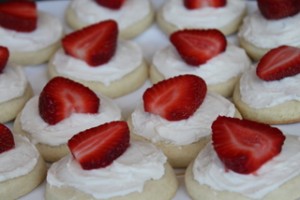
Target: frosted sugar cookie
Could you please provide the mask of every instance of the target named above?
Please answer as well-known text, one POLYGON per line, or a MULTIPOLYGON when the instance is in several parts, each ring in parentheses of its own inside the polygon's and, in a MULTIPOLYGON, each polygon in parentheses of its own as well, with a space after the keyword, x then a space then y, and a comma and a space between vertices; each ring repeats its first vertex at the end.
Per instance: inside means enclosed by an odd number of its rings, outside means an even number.
POLYGON ((0 170, 0 199, 17 199, 29 193, 41 183, 45 179, 47 170, 46 165, 35 146, 29 142, 27 138, 11 132, 9 128, 2 124, 0 124, 0 163, 1 161, 0 170))
POLYGON ((63 34, 63 27, 61 22, 56 17, 44 12, 38 11, 36 3, 33 1, 9 1, 0 4, 0 45, 8 47, 11 55, 9 60, 15 63, 23 65, 37 65, 46 62, 56 50, 60 43, 60 39, 63 34))
POLYGON ((84 28, 69 34, 64 37, 62 41, 62 48, 58 50, 50 61, 48 67, 49 77, 62 76, 67 77, 83 84, 95 91, 103 94, 109 97, 114 98, 119 97, 132 92, 142 86, 148 77, 148 68, 143 56, 141 48, 136 43, 129 41, 118 40, 118 24, 113 20, 107 20, 84 28))
POLYGON ((86 87, 74 81, 61 77, 57 77, 50 80, 43 89, 40 95, 36 95, 27 102, 24 108, 18 116, 14 123, 14 129, 18 132, 28 137, 37 147, 46 161, 51 162, 58 160, 69 152, 66 143, 72 136, 78 132, 97 125, 111 121, 121 119, 121 111, 111 100, 104 96, 95 93, 86 87))
POLYGON ((104 20, 112 19, 117 22, 120 29, 120 37, 124 39, 131 39, 139 35, 144 32, 147 28, 151 26, 154 19, 154 11, 150 1, 148 0, 116 0, 112 1, 102 0, 71 0, 66 11, 66 20, 71 27, 76 30, 104 20))
POLYGON ((143 95, 143 100, 138 105, 131 115, 129 122, 133 138, 151 142, 163 150, 168 159, 169 163, 174 167, 186 167, 196 156, 209 140, 210 136, 210 128, 211 124, 218 115, 233 116, 240 116, 234 105, 225 98, 218 94, 207 92, 206 84, 202 79, 194 75, 181 75, 160 82, 147 89, 143 95))
POLYGON ((156 199, 161 200, 172 199, 176 192, 178 183, 173 170, 167 162, 167 159, 161 151, 151 144, 139 141, 130 140, 129 135, 129 129, 127 123, 123 121, 114 121, 81 132, 72 137, 68 143, 72 155, 68 155, 52 165, 48 171, 46 191, 45 196, 47 200, 59 200, 70 199, 83 200, 87 199, 94 200, 101 200, 105 199, 116 200, 137 200, 156 199))

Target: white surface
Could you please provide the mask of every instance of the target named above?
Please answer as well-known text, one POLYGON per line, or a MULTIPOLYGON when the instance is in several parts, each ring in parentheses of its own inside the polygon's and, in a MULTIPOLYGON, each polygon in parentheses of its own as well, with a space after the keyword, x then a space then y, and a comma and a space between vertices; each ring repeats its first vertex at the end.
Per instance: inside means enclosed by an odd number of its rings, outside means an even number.
MULTIPOLYGON (((155 51, 162 48, 166 46, 169 42, 168 38, 159 30, 156 24, 153 24, 151 28, 150 28, 135 40, 141 47, 144 53, 145 58, 150 62, 155 51)), ((33 87, 35 93, 38 94, 41 90, 47 81, 46 64, 41 66, 31 66, 25 67, 26 72, 33 87)), ((143 87, 133 93, 115 100, 122 110, 123 114, 125 118, 129 115, 135 106, 138 100, 142 95, 145 89, 151 85, 148 81, 143 87)), ((68 1, 64 0, 62 1, 46 1, 38 2, 38 9, 46 11, 51 13, 59 17, 63 21, 64 12, 67 5, 68 1)), ((190 199, 187 194, 183 182, 183 171, 178 171, 178 178, 180 185, 176 195, 172 200, 188 200, 190 199)), ((44 195, 45 182, 29 194, 21 198, 21 200, 44 200, 43 193, 44 195)), ((299 125, 295 124, 293 125, 279 126, 282 128, 288 133, 292 133, 296 134, 297 126, 299 125)), ((163 0, 151 0, 156 8, 162 4, 163 0)), ((249 11, 252 12, 255 7, 255 2, 249 2, 249 11)), ((234 41, 234 37, 230 37, 229 39, 234 41)))

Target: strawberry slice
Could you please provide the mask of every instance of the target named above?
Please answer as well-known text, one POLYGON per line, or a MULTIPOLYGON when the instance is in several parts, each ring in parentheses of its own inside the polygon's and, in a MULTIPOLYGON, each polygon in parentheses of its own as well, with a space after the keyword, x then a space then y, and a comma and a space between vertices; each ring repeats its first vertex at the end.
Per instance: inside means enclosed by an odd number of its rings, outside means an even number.
POLYGON ((188 9, 195 9, 207 7, 214 7, 216 8, 223 7, 227 4, 227 0, 184 0, 184 6, 188 9))
POLYGON ((33 1, 25 1, 20 0, 16 1, 10 1, 4 2, 0 4, 0 26, 9 29, 20 32, 31 32, 35 30, 37 26, 37 10, 36 3, 33 1))
POLYGON ((223 33, 216 29, 212 29, 202 30, 190 29, 192 30, 183 30, 177 31, 171 34, 170 40, 177 50, 182 59, 188 64, 192 66, 198 66, 205 63, 210 59, 225 51, 227 44, 226 38, 223 33))
POLYGON ((11 149, 15 147, 14 139, 12 134, 9 128, 8 128, 3 124, 0 123, 0 153, 2 153, 11 149))
POLYGON ((91 90, 81 84, 66 78, 60 77, 55 77, 49 81, 43 89, 39 97, 39 112, 42 119, 49 124, 53 125, 59 122, 68 117, 73 113, 97 113, 100 105, 100 100, 96 94, 91 90))
POLYGON ((89 26, 77 31, 71 33, 65 36, 62 40, 62 45, 65 53, 76 58, 83 60, 91 66, 97 66, 108 62, 114 54, 116 50, 118 33, 118 27, 117 23, 113 20, 107 20, 89 26))
POLYGON ((289 46, 284 45, 276 48, 272 49, 263 56, 259 62, 256 69, 256 73, 259 78, 266 81, 270 81, 283 79, 283 78, 296 75, 296 74, 300 73, 300 48, 289 46))
POLYGON ((197 76, 193 75, 182 75, 161 81, 146 90, 143 95, 144 107, 145 111, 150 113, 155 114, 170 121, 176 121, 186 119, 192 115, 199 107, 202 103, 206 95, 207 87, 205 81, 201 78, 197 76))
POLYGON ((7 63, 9 56, 9 52, 8 48, 4 47, 5 46, 0 46, 0 74, 2 73, 7 63))
POLYGON ((106 167, 112 163, 116 159, 124 153, 129 146, 129 129, 127 123, 123 121, 115 121, 106 123, 99 126, 88 129, 77 134, 71 138, 68 142, 68 146, 74 158, 79 162, 83 169, 87 170, 106 167))
POLYGON ((212 144, 219 158, 223 163, 227 169, 231 170, 237 173, 246 174, 252 173, 259 169, 262 165, 280 153, 285 139, 285 137, 280 130, 269 125, 247 120, 243 120, 223 116, 219 116, 212 124, 212 144))
POLYGON ((120 9, 125 1, 126 0, 96 0, 97 3, 102 6, 108 8, 116 10, 120 9))
POLYGON ((300 12, 300 4, 299 0, 257 0, 257 4, 260 11, 263 16, 267 19, 275 20, 280 19, 291 16, 295 15, 300 12))

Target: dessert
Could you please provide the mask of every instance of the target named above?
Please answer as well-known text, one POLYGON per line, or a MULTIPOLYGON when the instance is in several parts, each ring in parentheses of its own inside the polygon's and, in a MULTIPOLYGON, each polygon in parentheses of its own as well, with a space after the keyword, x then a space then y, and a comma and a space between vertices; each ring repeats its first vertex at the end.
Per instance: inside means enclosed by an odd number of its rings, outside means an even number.
POLYGON ((10 121, 14 119, 21 110, 27 101, 33 94, 31 86, 27 79, 26 75, 21 66, 16 65, 8 61, 10 54, 9 49, 3 46, 0 46, 0 123, 5 123, 10 121))
POLYGON ((66 20, 71 27, 76 30, 104 20, 112 19, 117 22, 120 29, 120 37, 124 39, 131 39, 137 36, 143 32, 149 27, 151 26, 154 19, 154 11, 151 4, 150 0, 118 0, 114 1, 104 0, 72 0, 69 5, 66 11, 66 20))
POLYGON ((59 46, 60 38, 62 37, 63 31, 62 23, 55 17, 47 13, 38 10, 35 1, 8 1, 0 4, 0 45, 8 47, 11 54, 10 59, 12 62, 23 65, 37 65, 46 62, 59 46))
POLYGON ((299 89, 300 72, 299 68, 300 64, 300 48, 285 45, 273 49, 266 53, 259 62, 242 75, 238 84, 236 85, 233 96, 233 102, 241 113, 244 118, 260 122, 271 124, 286 124, 298 122, 300 121, 300 106, 299 102, 300 98, 299 89))
POLYGON ((200 77, 193 75, 181 75, 160 82, 147 89, 143 95, 143 101, 140 101, 128 120, 133 138, 151 142, 163 150, 163 151, 168 158, 168 162, 174 167, 186 167, 196 156, 209 140, 210 128, 211 124, 218 115, 233 116, 240 116, 234 105, 225 98, 218 94, 207 92, 206 84, 200 77))
POLYGON ((288 0, 284 1, 278 0, 257 0, 258 10, 254 12, 245 18, 238 33, 238 37, 241 45, 246 51, 253 60, 257 61, 267 52, 271 49, 275 48, 282 45, 287 45, 291 46, 300 47, 299 30, 295 27, 299 27, 300 23, 300 11, 299 2, 296 0, 288 0))
POLYGON ((251 200, 255 199, 266 200, 292 200, 299 199, 300 195, 298 191, 298 187, 300 180, 298 164, 299 160, 300 140, 295 136, 284 136, 282 132, 278 129, 269 125, 247 120, 242 120, 221 116, 212 124, 212 142, 208 144, 199 154, 193 163, 187 168, 185 179, 186 187, 189 194, 194 200, 201 199, 211 200, 214 199, 228 199, 251 200))
POLYGON ((52 164, 48 172, 47 179, 46 193, 45 194, 46 200, 74 199, 81 200, 87 199, 94 200, 106 199, 117 200, 136 200, 157 199, 161 200, 170 199, 175 195, 178 183, 173 170, 167 162, 163 153, 152 144, 139 141, 130 140, 129 135, 129 129, 127 123, 123 121, 113 121, 84 131, 77 134, 69 140, 68 145, 72 153, 63 158, 57 162, 52 164))
POLYGON ((147 66, 143 58, 142 52, 139 46, 133 42, 129 41, 118 40, 118 24, 113 20, 106 20, 66 35, 62 41, 62 48, 58 50, 50 61, 48 67, 49 77, 64 76, 77 81, 85 85, 95 91, 102 93, 107 96, 113 98, 125 95, 135 90, 143 85, 148 76, 148 71, 147 66))
POLYGON ((204 29, 213 28, 217 29, 221 31, 226 35, 236 32, 246 12, 246 1, 242 0, 209 0, 211 1, 203 0, 167 0, 158 12, 157 17, 157 22, 160 27, 165 33, 170 34, 178 30, 187 29, 204 29))
POLYGON ((97 94, 81 84, 62 77, 57 77, 50 80, 43 89, 40 95, 36 95, 28 101, 14 123, 14 129, 18 132, 28 137, 32 143, 34 143, 46 161, 51 162, 58 160, 69 152, 66 143, 74 134, 91 127, 107 122, 121 119, 121 111, 112 101, 103 95, 97 94))
POLYGON ((27 138, 23 137, 18 134, 13 134, 8 127, 7 128, 4 124, 0 124, 0 163, 1 161, 0 170, 0 199, 17 199, 22 196, 30 192, 40 184, 45 179, 47 170, 46 165, 35 146, 31 144, 27 138))
POLYGON ((193 74, 199 76, 205 80, 208 86, 208 90, 211 91, 216 92, 226 97, 231 97, 234 87, 242 72, 249 68, 251 63, 244 50, 232 44, 228 43, 224 35, 219 31, 215 29, 191 29, 187 30, 177 31, 170 35, 170 40, 172 44, 156 52, 153 58, 152 65, 150 69, 150 80, 154 83, 175 76, 182 74, 193 74))

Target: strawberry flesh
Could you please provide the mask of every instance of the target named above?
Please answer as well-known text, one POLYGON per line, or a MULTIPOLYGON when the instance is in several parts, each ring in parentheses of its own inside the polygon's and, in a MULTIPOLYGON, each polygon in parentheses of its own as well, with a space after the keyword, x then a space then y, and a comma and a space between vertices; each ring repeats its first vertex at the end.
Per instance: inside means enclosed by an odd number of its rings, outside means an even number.
POLYGON ((0 154, 14 148, 15 146, 15 144, 13 136, 9 128, 8 128, 3 124, 0 123, 0 154))
POLYGON ((225 51, 226 50, 227 42, 226 38, 223 33, 216 29, 199 30, 195 29, 189 30, 183 30, 177 31, 171 34, 170 40, 183 60, 188 64, 192 66, 198 66, 205 63, 210 59, 225 51))
POLYGON ((97 3, 102 6, 107 8, 116 10, 120 9, 125 1, 126 0, 96 0, 97 3))
POLYGON ((280 130, 269 125, 248 120, 244 120, 222 116, 220 116, 212 123, 212 143, 215 151, 227 170, 231 170, 237 173, 244 174, 248 174, 253 173, 257 170, 264 164, 280 153, 285 139, 285 137, 280 130))
POLYGON ((88 113, 93 114, 98 112, 100 104, 100 100, 96 94, 91 90, 81 84, 66 78, 61 77, 57 77, 50 80, 43 89, 39 97, 39 112, 42 119, 47 123, 51 125, 54 125, 68 117, 73 113, 88 113))
POLYGON ((259 9, 261 13, 266 19, 275 20, 276 20, 288 17, 295 15, 300 12, 300 1, 298 0, 257 0, 257 4, 259 9))
POLYGON ((127 123, 123 121, 113 121, 81 132, 73 136, 68 142, 68 146, 73 156, 80 164, 83 169, 87 170, 101 168, 105 167, 109 165, 116 159, 124 153, 129 146, 129 129, 127 123))
POLYGON ((3 28, 9 29, 20 32, 31 32, 35 30, 37 26, 37 10, 36 3, 33 1, 17 0, 19 1, 8 1, 0 4, 0 26, 5 27, 3 28))
POLYGON ((184 2, 184 6, 188 9, 195 9, 207 7, 212 7, 216 8, 223 7, 227 4, 227 0, 183 0, 184 2))
POLYGON ((289 46, 284 45, 276 48, 272 49, 263 56, 259 62, 256 69, 256 73, 259 78, 266 81, 270 81, 283 79, 283 78, 292 76, 297 75, 300 71, 300 48, 289 46))
POLYGON ((144 110, 150 113, 155 114, 170 121, 176 121, 189 118, 199 107, 202 103, 206 95, 207 87, 205 81, 201 78, 197 76, 193 75, 181 75, 172 78, 161 81, 146 90, 143 95, 144 106, 144 110))
POLYGON ((112 58, 115 53, 117 44, 118 32, 118 27, 117 23, 113 20, 106 20, 86 27, 80 30, 71 33, 65 36, 62 40, 62 45, 64 50, 66 54, 76 58, 84 61, 88 64, 93 67, 101 65, 106 63, 112 58))
POLYGON ((8 48, 4 47, 5 46, 0 46, 0 74, 2 73, 7 63, 9 56, 9 52, 8 48))

